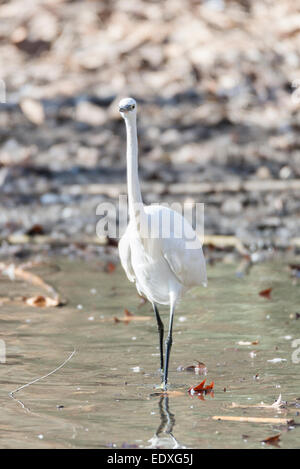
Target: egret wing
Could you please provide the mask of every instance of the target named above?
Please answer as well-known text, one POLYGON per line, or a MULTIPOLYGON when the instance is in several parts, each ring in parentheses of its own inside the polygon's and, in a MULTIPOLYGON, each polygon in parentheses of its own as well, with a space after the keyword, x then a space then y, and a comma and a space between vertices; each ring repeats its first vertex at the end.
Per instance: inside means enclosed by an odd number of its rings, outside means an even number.
POLYGON ((127 229, 121 239, 120 239, 118 247, 121 264, 128 278, 131 282, 135 282, 135 276, 131 260, 131 251, 129 239, 128 228, 127 229))
POLYGON ((207 281, 205 260, 201 246, 197 248, 188 248, 184 239, 177 239, 171 238, 168 240, 163 240, 163 253, 164 257, 168 263, 170 268, 182 285, 186 287, 192 287, 197 285, 206 284, 207 281))
POLYGON ((202 284, 206 284, 207 279, 206 272, 206 265, 201 243, 195 231, 190 224, 180 213, 163 206, 152 206, 146 208, 146 214, 147 212, 158 226, 159 224, 159 230, 155 230, 160 233, 158 241, 161 252, 168 264, 170 268, 182 285, 190 287, 202 284))

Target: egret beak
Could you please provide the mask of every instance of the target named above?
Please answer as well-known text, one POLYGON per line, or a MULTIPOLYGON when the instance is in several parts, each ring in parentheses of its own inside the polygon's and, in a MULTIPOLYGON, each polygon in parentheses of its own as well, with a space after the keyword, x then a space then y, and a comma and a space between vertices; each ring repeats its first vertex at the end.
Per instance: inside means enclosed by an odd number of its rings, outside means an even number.
POLYGON ((119 112, 127 112, 131 110, 131 105, 129 104, 127 105, 125 105, 121 107, 119 107, 119 112))

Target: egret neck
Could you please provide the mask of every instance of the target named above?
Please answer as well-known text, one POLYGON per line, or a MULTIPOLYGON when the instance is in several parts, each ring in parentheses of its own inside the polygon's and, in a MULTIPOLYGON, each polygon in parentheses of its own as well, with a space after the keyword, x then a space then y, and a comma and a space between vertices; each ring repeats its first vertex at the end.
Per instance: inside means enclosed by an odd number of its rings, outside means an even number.
POLYGON ((135 219, 138 226, 140 223, 140 217, 144 212, 141 193, 138 175, 138 146, 137 135, 136 114, 130 116, 126 116, 125 121, 126 126, 127 142, 127 177, 128 195, 129 213, 130 219, 135 219))

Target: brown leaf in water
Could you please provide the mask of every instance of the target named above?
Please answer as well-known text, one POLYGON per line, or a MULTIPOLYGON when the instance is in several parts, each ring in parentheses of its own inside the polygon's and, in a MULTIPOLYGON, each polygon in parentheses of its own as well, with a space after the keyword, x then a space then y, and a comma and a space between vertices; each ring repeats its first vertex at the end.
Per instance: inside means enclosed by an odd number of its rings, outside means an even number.
POLYGON ((263 290, 259 292, 259 295, 268 299, 271 299, 271 296, 272 288, 268 288, 268 289, 263 290))
POLYGON ((195 394, 208 393, 209 393, 213 390, 214 386, 214 382, 211 382, 211 384, 204 387, 206 380, 205 378, 199 385, 189 388, 188 392, 193 395, 195 394))
POLYGON ((124 311, 125 317, 132 317, 133 315, 133 313, 132 313, 127 309, 125 307, 124 311))
POLYGON ((204 390, 204 385, 206 381, 206 379, 204 379, 199 385, 189 388, 188 392, 192 393, 203 392, 204 390))
POLYGON ((113 273, 115 271, 116 267, 116 265, 114 263, 110 262, 108 262, 106 266, 106 271, 109 273, 113 273))
POLYGON ((279 443, 281 435, 282 434, 276 434, 276 435, 269 437, 261 441, 263 442, 263 443, 271 445, 278 447, 279 447, 279 443))
POLYGON ((206 375, 208 370, 207 369, 206 365, 202 362, 198 361, 196 361, 196 364, 185 367, 183 366, 178 367, 177 371, 184 371, 193 372, 198 375, 206 375))
POLYGON ((181 367, 180 371, 185 371, 183 370, 188 371, 190 372, 191 371, 195 371, 196 365, 192 365, 188 366, 186 368, 182 367, 181 367))
POLYGON ((208 384, 204 389, 205 392, 209 392, 213 390, 214 386, 214 382, 211 382, 209 386, 208 384))
POLYGON ((40 295, 37 296, 31 297, 23 299, 25 303, 29 305, 30 306, 39 307, 43 307, 58 306, 61 304, 58 298, 55 299, 48 297, 40 295))

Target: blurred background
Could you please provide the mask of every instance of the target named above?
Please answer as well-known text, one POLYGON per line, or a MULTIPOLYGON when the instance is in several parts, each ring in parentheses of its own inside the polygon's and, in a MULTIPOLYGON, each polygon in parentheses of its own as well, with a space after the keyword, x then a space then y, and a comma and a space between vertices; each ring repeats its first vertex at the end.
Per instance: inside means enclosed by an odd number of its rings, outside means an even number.
POLYGON ((78 249, 78 241, 96 242, 97 205, 104 201, 117 201, 119 195, 126 192, 125 130, 116 105, 123 96, 131 95, 138 101, 138 119, 140 154, 140 175, 145 204, 160 201, 192 201, 205 203, 205 234, 227 237, 234 236, 252 248, 273 246, 280 247, 299 246, 300 210, 300 93, 297 88, 300 84, 300 5, 291 0, 194 0, 136 1, 118 0, 85 1, 49 0, 16 0, 0 2, 0 73, 3 101, 0 105, 0 200, 1 254, 25 255, 23 245, 36 238, 51 245, 56 242, 75 243, 78 249))

